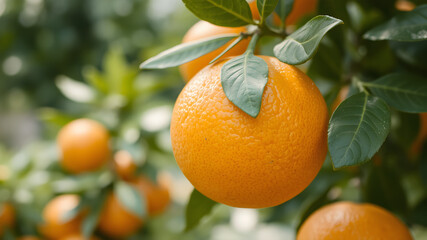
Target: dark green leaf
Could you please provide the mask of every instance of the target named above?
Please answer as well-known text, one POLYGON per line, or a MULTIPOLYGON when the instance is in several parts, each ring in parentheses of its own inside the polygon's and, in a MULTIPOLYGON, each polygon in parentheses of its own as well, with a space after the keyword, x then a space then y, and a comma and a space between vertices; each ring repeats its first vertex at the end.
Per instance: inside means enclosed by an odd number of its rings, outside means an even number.
POLYGON ((294 0, 279 0, 277 5, 275 9, 275 11, 278 15, 283 23, 292 10, 294 2, 294 0))
POLYGON ((221 81, 223 89, 227 98, 243 111, 255 118, 259 113, 261 106, 262 97, 268 78, 268 65, 263 59, 256 56, 249 50, 242 55, 234 58, 225 63, 221 70, 221 81))
POLYGON ((344 24, 341 20, 328 16, 321 15, 316 17, 312 19, 302 27, 289 36, 282 42, 274 47, 274 53, 277 58, 281 61, 290 64, 294 65, 301 64, 307 61, 313 57, 318 47, 321 40, 328 31, 339 24, 344 24))
POLYGON ((191 42, 178 45, 159 54, 147 60, 140 65, 140 69, 158 69, 178 66, 184 63, 191 61, 212 51, 222 46, 228 42, 232 39, 240 35, 237 34, 225 34, 213 37, 191 42))
POLYGON ((125 182, 121 181, 117 183, 116 184, 114 190, 115 193, 123 207, 124 207, 142 219, 145 217, 146 213, 146 204, 145 200, 138 190, 133 186, 125 182))
POLYGON ((409 12, 401 13, 386 23, 379 26, 371 30, 364 34, 364 38, 375 41, 382 40, 407 41, 419 41, 427 39, 427 5, 422 5, 409 12))
POLYGON ((244 38, 243 35, 240 35, 239 37, 235 39, 232 43, 227 46, 227 48, 212 60, 208 63, 210 64, 214 62, 224 55, 226 53, 235 46, 244 38))
MULTIPOLYGON (((385 166, 373 166, 368 173, 366 178, 363 182, 362 190, 363 192, 364 201, 366 201, 383 207, 394 212, 405 213, 407 209, 407 201, 404 189, 400 181, 401 177, 396 173, 396 171, 384 165, 385 166)), ((385 162, 384 159, 381 159, 382 162, 385 162)))
POLYGON ((333 114, 329 124, 328 135, 328 144, 334 167, 338 168, 360 164, 371 158, 378 150, 388 135, 390 128, 391 116, 389 108, 385 102, 379 98, 363 93, 359 93, 347 99, 341 103, 333 114))
POLYGON ((257 6, 260 16, 260 21, 262 22, 274 11, 276 6, 277 6, 279 0, 257 0, 257 6))
POLYGON ((423 78, 409 73, 395 73, 384 76, 375 81, 362 83, 372 91, 372 93, 382 98, 391 106, 401 111, 414 113, 421 112, 427 112, 427 78, 423 78))
POLYGON ((237 27, 246 25, 250 24, 254 24, 252 17, 252 13, 248 4, 245 0, 183 0, 185 6, 199 18, 203 20, 207 21, 216 25, 230 27, 237 27))
POLYGON ((186 232, 191 230, 198 225, 201 219, 205 216, 209 214, 214 206, 218 203, 206 197, 195 189, 192 191, 189 201, 186 207, 186 226, 185 230, 186 232))
POLYGON ((107 192, 106 191, 101 194, 97 198, 92 200, 90 204, 90 208, 91 210, 88 215, 84 220, 81 227, 82 227, 82 232, 84 236, 88 239, 92 236, 94 232, 98 222, 104 204, 107 196, 107 192))

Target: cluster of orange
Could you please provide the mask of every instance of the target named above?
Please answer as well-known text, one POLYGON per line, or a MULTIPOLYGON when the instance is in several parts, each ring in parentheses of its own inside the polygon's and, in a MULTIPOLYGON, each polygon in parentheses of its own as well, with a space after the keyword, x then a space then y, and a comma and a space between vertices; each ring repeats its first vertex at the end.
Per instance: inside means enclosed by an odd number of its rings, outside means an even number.
MULTIPOLYGON (((68 124, 62 128, 58 136, 58 146, 62 153, 61 164, 64 169, 69 172, 75 174, 97 170, 101 168, 107 164, 111 158, 110 137, 106 128, 99 123, 95 121, 87 119, 78 119, 68 124)), ((46 206, 43 211, 43 217, 44 223, 38 227, 41 234, 48 239, 73 240, 84 239, 81 233, 81 225, 84 218, 87 215, 88 209, 84 209, 78 214, 70 220, 64 222, 61 217, 67 212, 77 207, 80 199, 78 195, 68 194, 54 197, 46 206)), ((170 197, 168 187, 166 186, 155 184, 145 177, 136 175, 136 166, 131 156, 128 152, 122 150, 116 153, 114 157, 114 170, 118 177, 134 186, 147 202, 147 211, 149 216, 154 216, 163 212, 170 203, 170 197)), ((125 237, 134 233, 143 226, 143 220, 122 205, 115 194, 110 192, 103 206, 99 220, 98 229, 106 235, 113 237, 125 237)), ((10 204, 6 204, 0 215, 0 237, 1 235, 2 227, 9 227, 13 225, 14 219, 14 209, 10 204)), ((39 239, 35 237, 25 237, 21 239, 39 239)), ((90 239, 98 239, 94 237, 90 239)))

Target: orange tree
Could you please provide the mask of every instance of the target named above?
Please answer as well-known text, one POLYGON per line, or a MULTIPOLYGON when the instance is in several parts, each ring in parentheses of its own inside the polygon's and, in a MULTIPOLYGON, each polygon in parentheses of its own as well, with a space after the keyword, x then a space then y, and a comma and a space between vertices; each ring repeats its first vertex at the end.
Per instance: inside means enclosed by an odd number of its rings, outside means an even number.
MULTIPOLYGON (((231 218, 226 206, 258 208, 263 222, 290 228, 301 238, 323 237, 314 231, 320 226, 327 236, 335 234, 337 228, 345 227, 344 239, 354 228, 379 239, 378 229, 393 227, 391 236, 408 238, 408 227, 414 236, 425 237, 427 206, 426 114, 427 109, 426 84, 426 6, 423 1, 359 0, 258 0, 254 1, 234 0, 182 0, 186 7, 204 22, 195 26, 210 26, 196 31, 209 30, 141 64, 142 72, 128 62, 119 48, 113 46, 107 53, 100 69, 90 66, 83 69, 84 82, 61 76, 56 79, 56 87, 68 99, 65 109, 42 108, 38 111, 44 124, 47 141, 36 142, 14 154, 0 147, 0 239, 8 239, 118 239, 204 239, 210 236, 210 226, 224 223, 231 218), (195 188, 187 203, 184 219, 182 207, 186 200, 178 180, 173 185, 179 189, 170 191, 161 180, 159 172, 166 169, 179 174, 171 150, 180 168, 195 188), (178 76, 145 70, 190 64, 199 61, 193 69, 194 78, 189 79, 177 100, 172 113, 172 102, 181 90, 177 83, 178 76), (158 144, 171 136, 172 150, 158 144), (335 222, 324 222, 324 215, 336 214, 335 222), (336 201, 371 203, 366 205, 332 203, 336 201), (347 222, 345 216, 359 220, 347 222), (198 224, 206 215, 209 221, 198 224), (311 19, 316 10, 319 15, 311 19)), ((154 46, 145 56, 150 55, 159 48, 154 46)))
MULTIPOLYGON (((314 99, 317 93, 306 91, 299 81, 307 76, 289 65, 309 65, 307 73, 316 83, 324 95, 328 106, 336 102, 327 129, 328 158, 332 163, 333 169, 339 181, 334 180, 301 216, 301 221, 321 205, 346 195, 329 196, 337 182, 349 184, 349 179, 339 178, 339 172, 349 168, 361 183, 356 183, 360 190, 355 200, 375 203, 399 214, 407 223, 426 225, 418 210, 426 208, 426 201, 420 196, 410 205, 402 180, 408 173, 425 178, 425 161, 425 147, 414 155, 417 160, 410 161, 410 149, 418 133, 418 113, 427 112, 427 82, 425 78, 426 63, 421 56, 426 53, 427 4, 416 7, 416 2, 404 8, 401 1, 343 1, 325 0, 319 2, 319 13, 326 14, 314 17, 294 31, 295 26, 285 26, 295 22, 291 9, 300 10, 304 1, 278 0, 256 0, 258 14, 253 15, 248 3, 243 0, 218 1, 183 0, 186 7, 200 19, 222 27, 248 27, 241 33, 218 34, 181 44, 145 61, 140 65, 140 69, 158 69, 177 66, 208 56, 211 64, 196 74, 186 85, 177 101, 172 118, 171 133, 174 154, 180 168, 195 188, 187 207, 187 230, 193 228, 204 215, 208 214, 217 201, 231 206, 259 208, 275 206, 287 201, 305 189, 319 170, 315 158, 326 159, 322 149, 326 150, 321 133, 314 143, 311 138, 317 138, 317 131, 323 132, 323 104, 314 99), (269 52, 276 58, 259 56, 254 53, 259 39, 266 37, 280 39, 269 52), (245 53, 223 60, 217 60, 238 44, 246 39, 251 39, 245 53), (335 100, 341 88, 349 86, 348 94, 335 100), (211 54, 226 43, 228 47, 215 57, 211 54), (273 13, 279 17, 283 24, 272 24, 273 13), (345 25, 337 28, 325 37, 326 33, 345 21, 345 25), (309 105, 321 113, 310 110, 309 105), (374 156, 378 160, 369 163, 374 156)), ((305 1, 306 8, 312 8, 316 3, 305 1)), ((421 195, 425 196, 425 187, 420 187, 421 195)))

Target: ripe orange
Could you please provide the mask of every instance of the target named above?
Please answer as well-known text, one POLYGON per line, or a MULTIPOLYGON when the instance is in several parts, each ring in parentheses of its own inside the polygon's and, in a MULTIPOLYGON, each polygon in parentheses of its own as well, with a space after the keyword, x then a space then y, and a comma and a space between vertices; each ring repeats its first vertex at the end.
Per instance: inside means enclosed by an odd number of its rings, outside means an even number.
POLYGON ((314 212, 303 224, 299 230, 297 236, 297 240, 334 240, 338 239, 353 240, 359 239, 368 240, 408 240, 412 239, 411 235, 407 227, 401 221, 388 211, 378 206, 371 204, 357 204, 349 202, 338 202, 323 207, 314 212))
POLYGON ((130 235, 138 230, 142 226, 143 222, 139 217, 130 212, 123 206, 121 204, 117 196, 112 193, 110 193, 105 203, 100 217, 98 226, 100 230, 107 235, 113 237, 125 237, 130 235))
POLYGON ((420 154, 425 141, 427 140, 427 113, 421 113, 419 114, 420 118, 420 128, 419 133, 416 139, 412 145, 410 150, 410 154, 413 156, 417 156, 420 154))
POLYGON ((402 11, 411 11, 417 6, 414 3, 406 0, 398 0, 397 2, 396 0, 395 6, 397 10, 402 11))
POLYGON ((63 217, 65 213, 75 208, 79 203, 79 197, 75 195, 68 194, 55 197, 46 205, 43 211, 43 215, 44 223, 39 226, 40 233, 49 239, 57 239, 64 236, 78 233, 80 232, 80 228, 84 214, 79 214, 75 217, 67 222, 63 222, 63 217))
POLYGON ((95 237, 91 237, 90 239, 85 238, 82 234, 72 234, 74 235, 69 235, 61 238, 58 240, 97 240, 99 239, 95 237))
POLYGON ((282 203, 294 197, 307 187, 319 171, 327 153, 327 137, 328 109, 320 92, 311 79, 297 68, 283 63, 273 57, 259 56, 267 62, 269 69, 269 78, 263 94, 261 110, 257 117, 253 118, 239 109, 226 98, 221 85, 220 76, 221 68, 226 61, 220 61, 203 69, 184 88, 177 100, 173 112, 171 124, 171 137, 174 155, 179 166, 184 174, 197 190, 215 201, 235 207, 256 208, 271 207, 282 203))
POLYGON ((13 207, 10 203, 3 203, 5 204, 0 204, 0 237, 1 237, 5 228, 9 228, 13 226, 15 221, 15 211, 13 207))
MULTIPOLYGON (((228 27, 223 27, 214 25, 205 21, 200 21, 188 30, 183 39, 183 43, 185 43, 224 34, 237 33, 245 32, 247 28, 243 27, 238 27, 234 28, 228 27)), ((198 72, 203 68, 208 65, 211 60, 212 60, 224 50, 232 41, 219 48, 209 53, 194 60, 184 64, 180 66, 180 70, 181 74, 186 82, 187 82, 198 72)), ((244 53, 249 43, 249 39, 244 39, 226 53, 219 59, 222 59, 226 57, 240 55, 244 53)))
POLYGON ((311 13, 315 12, 317 7, 317 0, 294 0, 294 4, 291 12, 289 15, 286 19, 286 25, 292 25, 297 23, 301 18, 302 17, 311 13))
POLYGON ((162 186, 155 185, 152 181, 145 177, 141 176, 132 183, 138 188, 141 193, 143 193, 147 202, 147 209, 150 216, 157 215, 165 211, 165 210, 170 203, 170 197, 169 190, 162 186))
POLYGON ((73 121, 62 128, 58 135, 57 141, 62 154, 61 165, 68 171, 72 173, 79 173, 96 170, 102 166, 108 161, 110 156, 109 137, 108 131, 99 123, 95 121, 87 119, 79 119, 74 121, 73 121))
POLYGON ((117 152, 114 156, 114 161, 115 169, 119 177, 124 180, 129 180, 134 178, 137 167, 130 153, 124 150, 122 150, 117 152))

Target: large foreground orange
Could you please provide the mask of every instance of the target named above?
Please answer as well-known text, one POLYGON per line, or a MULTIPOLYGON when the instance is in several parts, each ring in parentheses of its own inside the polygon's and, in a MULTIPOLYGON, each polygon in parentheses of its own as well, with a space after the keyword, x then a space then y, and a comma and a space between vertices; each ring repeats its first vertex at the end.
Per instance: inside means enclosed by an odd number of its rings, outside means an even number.
POLYGON ((388 211, 378 206, 371 204, 357 204, 349 202, 338 202, 321 208, 313 213, 303 224, 298 232, 297 240, 335 240, 339 239, 352 240, 411 240, 412 238, 408 229, 401 221, 388 211))
POLYGON ((72 173, 79 173, 96 170, 105 164, 110 159, 109 133, 105 127, 96 121, 88 119, 77 119, 64 126, 59 133, 57 141, 62 154, 61 165, 68 171, 72 173))
POLYGON ((173 150, 177 162, 182 171, 196 189, 213 200, 235 207, 260 208, 278 205, 294 197, 307 187, 319 171, 327 153, 327 134, 328 112, 324 99, 318 89, 309 77, 295 67, 283 63, 272 57, 260 56, 267 62, 269 69, 269 78, 263 95, 261 109, 257 118, 253 118, 239 109, 226 98, 220 82, 220 70, 226 61, 220 61, 205 68, 188 83, 179 96, 174 108, 171 125, 171 134, 173 150))
MULTIPOLYGON (((207 38, 224 34, 240 33, 246 31, 246 27, 238 27, 234 28, 228 27, 223 27, 211 24, 205 21, 200 21, 193 26, 192 26, 186 34, 183 39, 183 43, 190 42, 207 38)), ((187 82, 203 68, 208 65, 210 61, 220 54, 233 40, 221 47, 209 53, 194 60, 184 64, 180 66, 180 71, 183 78, 187 82)), ((240 55, 244 53, 249 43, 249 39, 244 39, 235 46, 220 58, 222 59, 226 57, 240 55)))

